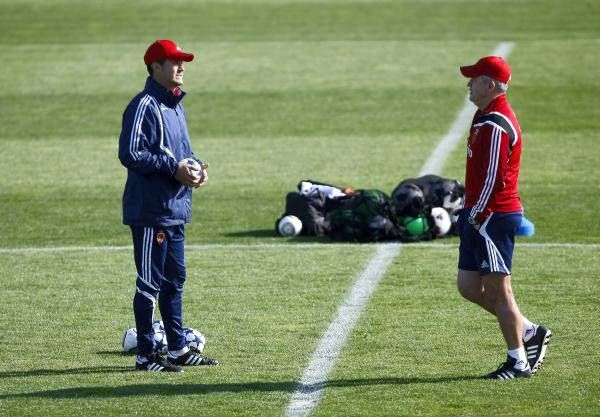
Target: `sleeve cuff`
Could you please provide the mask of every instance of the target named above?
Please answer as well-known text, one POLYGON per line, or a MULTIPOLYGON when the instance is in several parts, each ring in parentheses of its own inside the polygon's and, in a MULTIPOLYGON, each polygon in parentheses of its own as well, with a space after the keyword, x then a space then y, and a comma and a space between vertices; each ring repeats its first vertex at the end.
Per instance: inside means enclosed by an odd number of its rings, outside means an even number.
POLYGON ((489 217, 490 213, 486 211, 479 213, 474 217, 474 218, 477 223, 482 224, 489 217))

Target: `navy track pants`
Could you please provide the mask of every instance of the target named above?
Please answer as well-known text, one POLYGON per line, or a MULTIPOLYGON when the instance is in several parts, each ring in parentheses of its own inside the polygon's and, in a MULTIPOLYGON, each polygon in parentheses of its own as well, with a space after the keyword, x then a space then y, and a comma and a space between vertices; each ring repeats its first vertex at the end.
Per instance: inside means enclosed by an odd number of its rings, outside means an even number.
POLYGON ((138 346, 138 354, 145 357, 154 351, 153 334, 152 324, 154 319, 154 310, 157 299, 167 338, 169 351, 181 350, 185 345, 185 339, 182 328, 182 298, 186 272, 184 253, 184 225, 167 227, 143 227, 131 226, 132 231, 135 262, 137 271, 136 292, 133 301, 133 306, 137 330, 138 346))

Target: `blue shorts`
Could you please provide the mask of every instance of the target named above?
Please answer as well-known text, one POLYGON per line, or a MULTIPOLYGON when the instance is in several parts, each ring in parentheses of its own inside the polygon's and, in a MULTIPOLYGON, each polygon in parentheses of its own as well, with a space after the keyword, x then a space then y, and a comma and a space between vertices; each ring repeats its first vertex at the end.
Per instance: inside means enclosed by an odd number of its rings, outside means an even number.
POLYGON ((475 229, 467 220, 471 209, 464 209, 460 212, 457 225, 460 236, 460 242, 458 268, 469 271, 479 271, 481 276, 494 272, 511 275, 512 258, 514 246, 514 236, 521 223, 522 217, 522 212, 494 213, 482 224, 479 230, 475 229))

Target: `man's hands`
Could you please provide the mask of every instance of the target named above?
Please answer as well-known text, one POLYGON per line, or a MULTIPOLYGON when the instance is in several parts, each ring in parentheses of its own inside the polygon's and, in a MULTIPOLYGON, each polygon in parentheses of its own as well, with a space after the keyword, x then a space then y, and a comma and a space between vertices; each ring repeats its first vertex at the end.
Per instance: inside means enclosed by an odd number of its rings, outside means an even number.
POLYGON ((479 230, 481 225, 480 224, 476 219, 472 217, 468 217, 468 222, 477 230, 479 230))
POLYGON ((491 212, 479 212, 481 213, 477 213, 477 215, 473 217, 469 215, 468 221, 476 230, 480 230, 480 228, 482 225, 488 218, 491 214, 491 212))
POLYGON ((194 160, 186 158, 179 162, 174 178, 186 187, 191 187, 198 188, 203 186, 206 182, 208 178, 207 171, 209 164, 204 162, 200 165, 194 160))
POLYGON ((208 179, 207 169, 209 166, 209 164, 203 161, 200 165, 200 169, 201 170, 197 171, 197 175, 199 178, 195 184, 194 185, 195 189, 201 187, 205 184, 208 179))

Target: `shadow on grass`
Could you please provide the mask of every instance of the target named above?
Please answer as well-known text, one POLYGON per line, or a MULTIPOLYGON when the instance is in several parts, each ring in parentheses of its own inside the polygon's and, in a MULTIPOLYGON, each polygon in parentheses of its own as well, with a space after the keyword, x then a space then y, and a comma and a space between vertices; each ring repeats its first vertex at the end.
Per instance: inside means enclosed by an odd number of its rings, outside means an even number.
POLYGON ((280 239, 282 243, 339 243, 325 236, 315 236, 301 235, 291 238, 285 238, 278 235, 274 229, 259 229, 257 230, 253 230, 241 231, 226 233, 223 236, 231 238, 249 237, 256 238, 276 238, 280 239))
MULTIPOLYGON (((359 386, 425 384, 447 383, 479 379, 481 377, 469 376, 456 377, 402 378, 345 379, 305 385, 300 385, 295 381, 269 382, 227 383, 207 384, 139 384, 119 386, 79 387, 54 390, 14 393, 0 395, 0 399, 35 398, 69 399, 74 398, 114 398, 145 395, 159 395, 166 396, 193 395, 229 392, 233 393, 246 392, 294 392, 298 390, 304 393, 310 393, 327 387, 343 388, 359 386)), ((79 373, 95 373, 98 368, 90 368, 89 372, 84 371, 79 373)), ((128 372, 133 368, 127 368, 128 372)), ((40 369, 40 375, 44 374, 40 369)))
POLYGON ((260 229, 256 230, 239 231, 235 232, 225 233, 224 236, 229 237, 249 237, 266 238, 270 238, 277 237, 277 235, 273 229, 260 229))
POLYGON ((58 369, 38 369, 27 371, 16 371, 0 372, 0 379, 18 377, 31 377, 44 376, 67 375, 93 374, 122 373, 135 371, 133 366, 99 366, 97 367, 76 368, 58 369))
POLYGON ((111 356, 130 357, 135 357, 135 352, 128 353, 121 350, 107 350, 105 351, 100 351, 96 352, 96 354, 104 356, 111 356))

